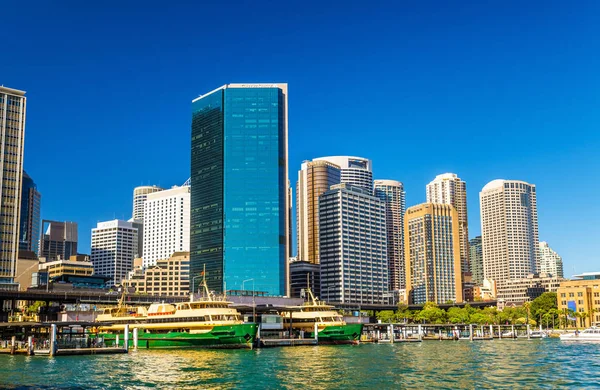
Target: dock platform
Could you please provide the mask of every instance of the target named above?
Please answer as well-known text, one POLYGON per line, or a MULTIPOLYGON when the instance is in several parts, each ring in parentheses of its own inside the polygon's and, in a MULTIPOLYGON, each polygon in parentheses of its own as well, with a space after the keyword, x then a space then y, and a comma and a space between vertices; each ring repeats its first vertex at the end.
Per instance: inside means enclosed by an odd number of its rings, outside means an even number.
MULTIPOLYGON (((61 356, 84 355, 114 354, 125 354, 128 352, 125 348, 109 347, 102 348, 77 348, 59 349, 55 352, 55 356, 61 356)), ((44 356, 50 356, 50 350, 35 350, 33 355, 44 356)))
POLYGON ((299 346, 318 345, 318 340, 311 338, 309 339, 260 339, 258 346, 262 348, 276 347, 291 346, 299 346))

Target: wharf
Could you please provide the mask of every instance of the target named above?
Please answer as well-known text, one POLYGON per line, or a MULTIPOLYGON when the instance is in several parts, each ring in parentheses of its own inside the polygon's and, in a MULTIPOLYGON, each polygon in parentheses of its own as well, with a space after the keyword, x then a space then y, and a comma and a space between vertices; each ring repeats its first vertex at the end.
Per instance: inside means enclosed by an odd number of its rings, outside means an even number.
MULTIPOLYGON (((54 356, 88 355, 107 354, 124 354, 128 353, 127 349, 123 348, 111 347, 105 347, 101 348, 72 348, 64 349, 66 348, 57 349, 54 356)), ((35 350, 34 353, 35 355, 44 356, 50 356, 50 350, 35 350)))
POLYGON ((299 346, 318 345, 318 340, 313 338, 301 339, 272 339, 266 338, 268 339, 260 339, 258 343, 258 347, 265 348, 274 347, 295 346, 299 346))

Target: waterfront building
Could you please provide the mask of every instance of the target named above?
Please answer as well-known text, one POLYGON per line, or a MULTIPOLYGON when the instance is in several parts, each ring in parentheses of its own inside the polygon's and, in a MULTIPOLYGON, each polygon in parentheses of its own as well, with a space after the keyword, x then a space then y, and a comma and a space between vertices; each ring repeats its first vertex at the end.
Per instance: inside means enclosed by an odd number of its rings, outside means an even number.
POLYGON ((0 134, 2 134, 0 142, 2 152, 0 156, 0 202, 2 211, 0 215, 0 288, 19 288, 14 282, 19 246, 19 228, 21 201, 21 188, 23 169, 24 139, 26 116, 26 102, 25 91, 18 90, 0 86, 0 134))
POLYGON ((287 84, 227 84, 192 101, 191 184, 190 270, 192 277, 199 276, 205 268, 208 288, 215 291, 241 290, 244 280, 254 279, 256 289, 275 295, 288 295, 289 281, 288 267, 289 247, 289 233, 288 125, 287 113, 288 109, 287 84))
POLYGON ((56 221, 42 220, 42 229, 43 233, 40 240, 40 246, 38 256, 45 258, 49 261, 53 261, 59 258, 66 259, 77 254, 78 240, 78 225, 74 222, 62 222, 56 221))
POLYGON ((19 232, 19 251, 32 251, 37 254, 39 250, 39 246, 41 219, 40 214, 41 200, 41 196, 33 179, 23 170, 21 190, 21 202, 19 232))
POLYGON ((472 281, 475 286, 481 286, 484 279, 483 268, 483 259, 482 236, 477 236, 469 241, 469 262, 471 271, 471 275, 472 281))
POLYGON ((450 173, 437 175, 434 180, 426 186, 426 197, 428 203, 450 204, 456 209, 458 217, 461 269, 462 274, 470 272, 469 259, 469 245, 468 230, 467 203, 466 182, 460 179, 456 174, 450 173))
POLYGON ((68 259, 63 259, 59 257, 57 260, 52 261, 48 261, 44 258, 39 258, 39 270, 48 272, 48 275, 50 279, 56 278, 64 275, 83 276, 90 276, 94 274, 94 267, 88 255, 73 255, 68 259))
MULTIPOLYGON (((137 267, 128 275, 128 278, 122 281, 123 288, 131 288, 135 289, 136 293, 154 295, 179 296, 186 296, 190 294, 190 282, 189 275, 190 259, 189 252, 176 252, 166 259, 161 259, 147 268, 137 267)), ((198 279, 195 286, 199 286, 200 281, 198 279)))
POLYGON ((312 264, 319 264, 319 232, 318 203, 319 197, 325 192, 329 190, 332 185, 339 184, 341 180, 341 171, 339 166, 324 160, 318 161, 306 161, 302 163, 301 169, 298 173, 298 180, 296 188, 297 216, 297 233, 298 259, 312 264))
POLYGON ((408 207, 405 217, 405 241, 406 295, 410 304, 423 304, 427 302, 434 302, 440 304, 463 301, 463 295, 461 279, 461 265, 458 220, 458 213, 452 205, 442 204, 425 203, 416 206, 408 207))
POLYGON ((345 183, 331 186, 331 189, 320 196, 319 201, 321 277, 321 296, 323 300, 330 302, 365 304, 381 304, 389 302, 386 220, 385 215, 385 203, 373 195, 372 191, 345 183))
POLYGON ((133 206, 132 219, 135 221, 143 221, 144 217, 144 206, 148 195, 157 192, 164 190, 161 187, 154 185, 150 186, 139 186, 134 188, 133 193, 133 206))
POLYGON ((540 258, 540 272, 548 274, 562 278, 564 277, 563 266, 563 262, 561 256, 556 252, 550 248, 547 242, 539 242, 540 258))
POLYGON ((594 324, 600 327, 600 272, 589 272, 578 275, 574 275, 572 279, 561 282, 557 292, 558 308, 562 315, 576 316, 574 313, 578 313, 576 318, 577 326, 586 327, 594 324))
POLYGON ((487 301, 496 299, 497 293, 496 283, 492 280, 484 279, 481 284, 473 287, 473 293, 474 297, 482 300, 487 301))
POLYGON ((19 250, 18 257, 16 265, 16 272, 15 276, 14 281, 19 287, 17 288, 21 291, 24 291, 31 286, 31 282, 33 273, 38 272, 39 262, 36 252, 35 254, 33 251, 25 251, 19 250))
POLYGON ((521 304, 524 302, 531 301, 538 297, 545 292, 556 292, 560 284, 565 279, 545 274, 530 274, 525 278, 501 280, 497 282, 497 298, 507 303, 521 304))
POLYGON ((375 196, 385 202, 386 216, 387 249, 389 280, 389 291, 396 291, 405 288, 404 230, 404 215, 406 211, 405 194, 404 188, 402 183, 394 180, 374 180, 374 186, 375 196))
POLYGON ((510 180, 494 180, 484 186, 480 194, 484 278, 495 280, 499 284, 506 280, 527 278, 529 274, 537 273, 539 260, 538 222, 537 216, 536 186, 522 181, 510 180))
POLYGON ((341 183, 345 183, 362 188, 373 193, 373 184, 372 161, 366 158, 350 156, 331 156, 327 157, 316 158, 312 161, 327 161, 341 168, 341 183))
POLYGON ((290 289, 292 298, 301 298, 303 289, 306 293, 306 290, 309 286, 313 293, 317 297, 321 297, 321 292, 320 287, 321 283, 320 278, 320 265, 304 261, 297 260, 297 261, 290 261, 290 289))
POLYGON ((120 220, 114 220, 105 222, 99 222, 96 228, 92 228, 91 245, 91 259, 96 274, 108 277, 107 287, 113 286, 119 284, 133 267, 133 261, 137 251, 138 241, 137 236, 138 232, 131 222, 120 220))
POLYGON ((144 206, 143 232, 144 236, 143 249, 143 266, 147 268, 155 264, 159 259, 168 259, 174 252, 188 252, 190 236, 190 186, 175 187, 168 190, 148 194, 144 206))

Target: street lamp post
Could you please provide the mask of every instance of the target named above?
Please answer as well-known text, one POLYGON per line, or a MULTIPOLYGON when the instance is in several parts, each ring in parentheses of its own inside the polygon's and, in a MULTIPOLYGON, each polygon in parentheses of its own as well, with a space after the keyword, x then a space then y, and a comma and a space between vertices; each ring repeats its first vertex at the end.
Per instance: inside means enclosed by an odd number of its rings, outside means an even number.
POLYGON ((254 286, 255 286, 254 282, 254 278, 252 278, 250 279, 244 280, 242 283, 242 290, 245 291, 245 290, 244 286, 245 282, 252 281, 252 286, 253 284, 252 291, 252 295, 253 313, 253 322, 257 323, 256 319, 255 306, 256 308, 255 301, 255 290, 254 286))

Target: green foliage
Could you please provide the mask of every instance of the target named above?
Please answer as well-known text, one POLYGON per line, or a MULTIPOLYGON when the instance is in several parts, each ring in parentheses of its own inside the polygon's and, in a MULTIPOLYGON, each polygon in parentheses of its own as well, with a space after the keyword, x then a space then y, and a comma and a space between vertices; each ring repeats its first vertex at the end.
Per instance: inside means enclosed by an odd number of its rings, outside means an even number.
POLYGON ((46 305, 44 301, 36 301, 31 305, 27 307, 26 311, 31 314, 34 314, 39 312, 39 308, 44 306, 46 305))

